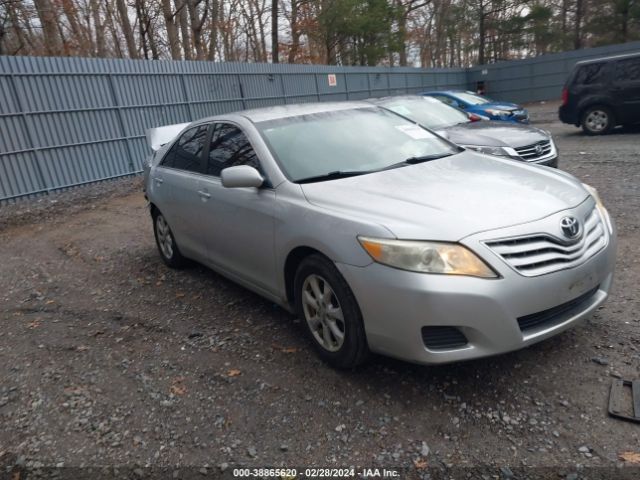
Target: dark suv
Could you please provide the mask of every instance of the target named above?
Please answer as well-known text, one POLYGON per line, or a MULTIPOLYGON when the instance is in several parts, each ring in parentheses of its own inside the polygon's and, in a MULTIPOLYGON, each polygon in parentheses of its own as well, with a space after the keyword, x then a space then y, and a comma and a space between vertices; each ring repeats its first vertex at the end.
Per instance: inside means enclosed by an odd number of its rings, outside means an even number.
POLYGON ((562 122, 582 127, 585 133, 592 135, 606 134, 617 125, 626 125, 640 122, 640 52, 634 54, 615 56, 585 61, 577 63, 567 80, 562 93, 562 104, 559 110, 559 117, 562 122))

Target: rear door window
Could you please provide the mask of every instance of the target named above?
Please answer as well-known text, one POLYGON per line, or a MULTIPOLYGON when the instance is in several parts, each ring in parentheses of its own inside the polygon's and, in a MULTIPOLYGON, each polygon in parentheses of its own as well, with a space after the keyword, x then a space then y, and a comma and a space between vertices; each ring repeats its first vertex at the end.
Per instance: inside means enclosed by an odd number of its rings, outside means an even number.
POLYGON ((202 125, 188 130, 182 134, 178 141, 174 144, 161 163, 162 166, 193 172, 201 172, 201 166, 202 154, 206 146, 207 135, 208 131, 208 125, 202 125))
POLYGON ((576 75, 575 83, 579 85, 590 85, 604 83, 606 77, 607 63, 596 63, 585 65, 580 67, 576 75))
POLYGON ((640 81, 640 57, 622 60, 617 61, 615 79, 619 82, 640 81))

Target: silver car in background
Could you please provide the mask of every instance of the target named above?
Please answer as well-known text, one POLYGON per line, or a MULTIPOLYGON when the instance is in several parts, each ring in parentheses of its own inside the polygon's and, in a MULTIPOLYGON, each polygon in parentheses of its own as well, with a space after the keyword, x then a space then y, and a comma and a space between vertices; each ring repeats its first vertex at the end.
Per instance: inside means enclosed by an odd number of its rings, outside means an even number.
POLYGON ((368 101, 396 113, 433 131, 460 146, 482 153, 526 162, 533 165, 558 166, 558 151, 550 133, 530 125, 520 123, 488 120, 472 121, 468 114, 433 97, 417 95, 405 95, 368 100, 368 101))
POLYGON ((154 154, 147 167, 145 185, 160 255, 170 267, 179 267, 192 258, 293 312, 297 312, 321 358, 337 367, 353 367, 375 352, 418 363, 435 364, 471 359, 515 350, 559 333, 592 313, 607 297, 612 284, 616 245, 615 228, 595 190, 565 173, 464 150, 398 115, 371 104, 347 102, 283 106, 235 113, 194 121, 154 154))

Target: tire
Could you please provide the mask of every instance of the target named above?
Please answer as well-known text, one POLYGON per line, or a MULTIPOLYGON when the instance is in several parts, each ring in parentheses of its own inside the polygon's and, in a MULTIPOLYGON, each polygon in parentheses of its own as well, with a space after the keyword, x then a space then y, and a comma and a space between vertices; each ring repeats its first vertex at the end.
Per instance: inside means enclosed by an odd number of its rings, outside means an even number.
POLYGON ((322 255, 314 254, 304 259, 297 269, 294 281, 294 290, 296 310, 319 356, 327 363, 335 368, 346 369, 353 368, 365 362, 369 353, 361 312, 350 287, 332 262, 322 255))
POLYGON ((612 110, 608 107, 601 105, 596 105, 587 108, 583 113, 581 119, 581 125, 584 132, 588 135, 603 135, 609 133, 615 126, 615 119, 612 110))
POLYGON ((186 258, 181 254, 172 232, 166 220, 160 211, 154 208, 152 215, 155 239, 159 254, 165 264, 171 268, 177 269, 185 267, 188 263, 186 258))

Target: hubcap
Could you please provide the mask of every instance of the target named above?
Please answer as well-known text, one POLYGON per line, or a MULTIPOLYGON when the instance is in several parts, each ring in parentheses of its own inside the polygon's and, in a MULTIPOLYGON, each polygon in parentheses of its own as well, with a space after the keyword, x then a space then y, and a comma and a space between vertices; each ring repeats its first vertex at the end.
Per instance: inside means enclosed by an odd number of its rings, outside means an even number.
POLYGON ((166 259, 171 259, 173 255, 173 240, 171 232, 169 227, 166 221, 163 216, 159 214, 156 220, 156 227, 158 242, 161 252, 166 259))
POLYGON ((312 274, 305 279, 302 289, 302 302, 305 319, 316 341, 325 349, 332 352, 338 351, 344 343, 345 331, 345 324, 342 309, 334 292, 328 282, 319 275, 312 274))
POLYGON ((588 128, 593 131, 602 131, 607 127, 608 123, 608 116, 606 112, 598 110, 594 110, 587 115, 586 122, 588 128))

